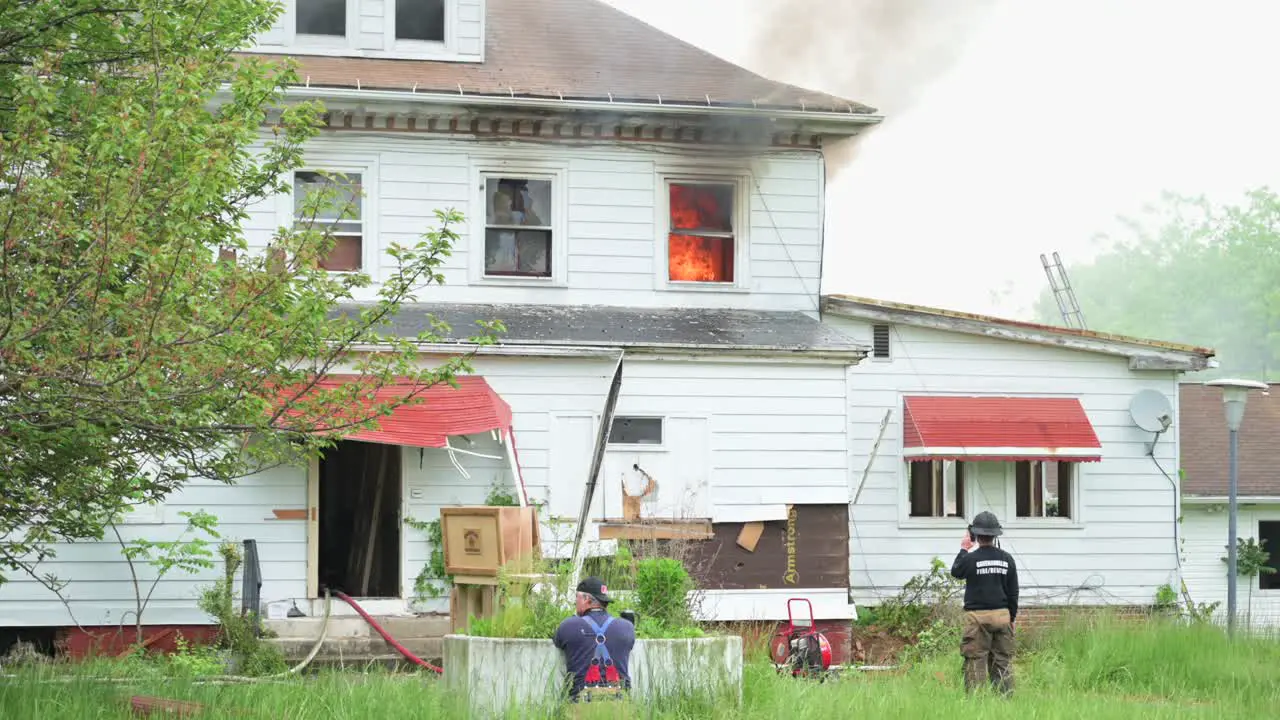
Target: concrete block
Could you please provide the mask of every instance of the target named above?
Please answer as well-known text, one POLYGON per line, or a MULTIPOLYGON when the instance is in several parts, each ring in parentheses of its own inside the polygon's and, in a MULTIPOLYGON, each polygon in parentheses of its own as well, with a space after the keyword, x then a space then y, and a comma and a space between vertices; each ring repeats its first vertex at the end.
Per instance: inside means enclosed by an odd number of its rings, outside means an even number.
POLYGON ((440 616, 426 615, 424 616, 375 618, 382 627, 393 637, 403 642, 407 638, 441 638, 451 632, 451 623, 447 616, 440 616))
MULTIPOLYGON (((446 684, 452 690, 469 699, 473 715, 480 718, 504 716, 527 718, 552 716, 562 701, 565 673, 562 655, 549 640, 506 639, 449 635, 444 638, 443 664, 446 684)), ((742 698, 743 649, 742 638, 736 635, 672 640, 638 639, 630 657, 633 700, 643 703, 682 697, 703 697, 718 702, 740 703, 742 698)))

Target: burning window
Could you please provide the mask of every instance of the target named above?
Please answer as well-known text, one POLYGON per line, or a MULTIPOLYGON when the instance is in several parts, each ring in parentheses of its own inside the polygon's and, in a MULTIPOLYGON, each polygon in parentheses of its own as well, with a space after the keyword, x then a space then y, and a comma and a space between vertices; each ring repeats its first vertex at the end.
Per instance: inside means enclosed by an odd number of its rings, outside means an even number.
POLYGON ((733 283, 735 278, 735 237, 733 225, 735 186, 727 184, 670 183, 669 188, 669 214, 668 269, 670 281, 720 283, 733 283))
POLYGON ((487 177, 485 181, 485 196, 486 214, 484 275, 491 276, 550 278, 552 274, 552 180, 502 177, 487 177))
POLYGON ((445 38, 445 0, 395 0, 395 31, 397 40, 436 42, 443 42, 445 38))
POLYGON ((330 175, 314 171, 300 171, 295 174, 294 191, 295 218, 298 224, 312 225, 319 231, 331 233, 333 243, 327 256, 320 261, 320 268, 331 271, 359 271, 362 266, 364 225, 362 214, 362 176, 358 173, 330 175), (324 203, 318 208, 308 208, 304 204, 314 193, 322 193, 324 203), (314 210, 314 215, 309 215, 308 210, 314 210))

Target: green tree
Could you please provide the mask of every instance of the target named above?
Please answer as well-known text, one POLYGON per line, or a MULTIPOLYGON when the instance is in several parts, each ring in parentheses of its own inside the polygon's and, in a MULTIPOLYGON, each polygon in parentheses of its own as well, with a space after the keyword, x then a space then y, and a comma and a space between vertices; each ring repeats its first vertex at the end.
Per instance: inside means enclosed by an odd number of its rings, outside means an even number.
MULTIPOLYGON (((1217 350, 1222 373, 1268 378, 1280 374, 1280 227, 1280 197, 1266 187, 1250 191, 1240 204, 1215 205, 1206 199, 1168 194, 1137 218, 1123 218, 1124 231, 1119 237, 1103 237, 1108 247, 1093 262, 1069 267, 1070 279, 1090 329, 1210 346, 1217 350)), ((1051 293, 1044 292, 1035 307, 1040 321, 1061 325, 1061 318, 1051 293)))
MULTIPOLYGON (((1237 574, 1248 580, 1247 595, 1246 624, 1248 625, 1251 621, 1253 579, 1266 574, 1273 574, 1277 571, 1269 565, 1270 553, 1265 549, 1266 539, 1257 540, 1251 538, 1237 538, 1237 574)), ((1220 558, 1222 562, 1229 564, 1229 557, 1225 556, 1220 558)))
MULTIPOLYGON (((372 282, 367 273, 329 274, 317 265, 334 243, 331 224, 314 221, 321 209, 353 210, 333 187, 306 197, 296 226, 277 229, 266 247, 249 247, 243 227, 252 207, 287 191, 305 142, 319 132, 321 107, 315 103, 286 104, 281 90, 297 81, 292 69, 235 55, 275 21, 281 7, 266 0, 170 0, 166 2, 0 2, 0 570, 21 569, 52 584, 36 567, 60 540, 99 538, 122 506, 158 501, 196 475, 228 482, 267 466, 311 458, 338 435, 370 423, 431 385, 468 370, 469 355, 425 368, 414 355, 415 342, 387 336, 384 323, 424 285, 441 282, 440 265, 449 253, 459 215, 443 211, 415 244, 388 248, 375 300, 349 316, 333 310, 372 282), (373 391, 399 376, 409 376, 417 389, 399 401, 373 402, 373 391), (313 379, 338 367, 364 376, 341 389, 319 391, 313 379)), ((475 343, 491 342, 495 323, 476 328, 475 343)))

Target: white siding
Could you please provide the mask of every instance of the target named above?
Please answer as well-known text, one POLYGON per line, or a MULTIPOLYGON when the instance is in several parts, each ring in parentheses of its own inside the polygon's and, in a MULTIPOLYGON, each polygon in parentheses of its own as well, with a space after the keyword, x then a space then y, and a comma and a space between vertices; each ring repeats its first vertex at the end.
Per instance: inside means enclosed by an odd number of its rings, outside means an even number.
MULTIPOLYGON (((666 497, 681 497, 681 483, 707 487, 710 510, 760 503, 839 503, 847 500, 845 457, 845 379, 843 366, 778 363, 628 360, 616 413, 673 418, 667 427, 669 446, 648 456, 663 472, 654 474, 666 497)), ((615 364, 610 360, 479 357, 474 368, 513 408, 517 449, 530 499, 538 503, 560 498, 577 515, 595 430, 615 364), (584 422, 557 424, 564 417, 578 417, 584 422)), ((232 485, 192 484, 154 515, 139 512, 138 521, 160 518, 161 524, 125 524, 126 536, 168 540, 181 531, 180 510, 204 509, 218 516, 227 539, 257 538, 264 574, 263 603, 303 599, 306 594, 306 522, 295 520, 271 520, 272 510, 307 508, 306 470, 283 468, 232 485)), ((493 485, 515 488, 506 461, 457 455, 471 478, 462 477, 443 450, 406 448, 403 453, 404 515, 425 521, 437 520, 441 506, 481 503, 493 485)), ((115 625, 132 605, 128 569, 113 543, 60 545, 58 558, 40 567, 70 582, 67 591, 80 623, 115 625)), ((72 622, 56 598, 31 580, 12 575, 12 582, 0 586, 0 626, 67 625, 72 622)), ((216 578, 220 568, 194 577, 175 574, 163 581, 144 618, 150 624, 208 623, 194 603, 198 590, 216 578)), ((421 532, 405 527, 402 578, 406 597, 431 550, 421 532)), ((504 451, 486 434, 453 444, 472 452, 502 457, 504 451)), ((604 473, 597 497, 608 500, 611 514, 620 512, 618 477, 604 473)), ((544 551, 552 552, 572 538, 572 524, 544 529, 544 551)), ((634 451, 610 450, 608 467, 626 466, 634 451)), ((753 601, 748 597, 733 600, 734 614, 753 601)), ((632 493, 642 487, 629 478, 632 493)))
MULTIPOLYGON (((1103 461, 1081 466, 1077 523, 1064 520, 1018 520, 1013 517, 1013 485, 1000 464, 980 463, 968 494, 967 517, 991 508, 1007 529, 1000 542, 1018 561, 1025 604, 1087 604, 1150 603, 1158 586, 1173 580, 1175 569, 1173 530, 1177 502, 1175 488, 1145 453, 1152 437, 1132 425, 1127 409, 1134 392, 1154 388, 1176 403, 1177 391, 1175 372, 1130 372, 1127 359, 897 325, 891 330, 891 359, 869 359, 849 370, 849 427, 851 486, 856 492, 885 412, 891 418, 856 505, 851 508, 851 583, 857 601, 871 603, 896 594, 907 579, 926 570, 934 555, 950 564, 967 524, 965 520, 908 518, 906 464, 902 459, 902 395, 915 393, 1073 396, 1080 400, 1102 443, 1103 461)), ((827 315, 824 321, 858 340, 871 344, 871 324, 827 315)), ((1154 456, 1168 473, 1177 471, 1176 432, 1161 436, 1154 456)))
MULTIPOLYGON (((275 520, 271 510, 306 508, 306 469, 277 468, 246 479, 234 487, 198 480, 172 496, 164 506, 135 513, 120 529, 123 540, 173 541, 181 535, 187 522, 179 513, 203 510, 220 518, 218 530, 225 540, 257 539, 263 578, 262 597, 265 602, 306 596, 306 525, 303 521, 275 520)), ((13 626, 112 625, 133 623, 134 592, 129 570, 113 534, 108 530, 109 541, 58 545, 57 555, 36 567, 39 575, 51 574, 68 583, 61 593, 68 599, 74 618, 50 590, 26 575, 8 572, 8 582, 0 586, 0 627, 13 626)), ((204 624, 212 621, 194 605, 199 592, 221 576, 223 568, 215 553, 216 568, 193 575, 174 570, 159 582, 142 618, 146 624, 204 624)), ((137 565, 144 597, 155 578, 154 570, 143 562, 137 565)))
MULTIPOLYGON (((1225 623, 1227 592, 1227 566, 1221 559, 1227 555, 1228 519, 1225 503, 1214 506, 1185 503, 1182 526, 1183 570, 1189 594, 1195 603, 1222 603, 1214 612, 1214 618, 1225 623)), ((1248 622, 1256 626, 1280 627, 1280 591, 1260 589, 1259 578, 1241 578, 1237 582, 1237 618, 1241 625, 1248 622)), ((1239 507, 1237 531, 1239 538, 1259 538, 1259 521, 1280 521, 1280 503, 1268 505, 1243 505, 1239 507)), ((1280 548, 1267 548, 1272 554, 1280 553, 1280 548)))
MULTIPOLYGON (((602 146, 585 148, 553 143, 480 146, 458 139, 388 137, 371 133, 331 132, 318 137, 308 147, 312 166, 361 164, 377 175, 365 184, 372 214, 366 269, 376 281, 393 271, 392 259, 383 252, 391 242, 411 243, 436 225, 435 210, 458 209, 468 220, 456 229, 461 237, 443 270, 447 283, 418 294, 423 301, 625 305, 629 306, 743 308, 816 312, 820 276, 823 172, 818 151, 773 152, 742 159, 749 199, 746 262, 739 267, 748 287, 724 291, 658 289, 665 272, 656 259, 657 243, 666 241, 665 218, 657 217, 662 200, 662 171, 675 162, 696 164, 711 159, 684 151, 602 146), (563 203, 567 217, 556 221, 556 242, 565 243, 564 267, 555 284, 517 280, 485 281, 475 273, 483 253, 483 212, 477 167, 503 163, 548 166, 563 178, 563 203)), ((251 247, 265 247, 273 229, 289 221, 288 199, 267 201, 255 207, 245 227, 251 247)), ((358 291, 361 299, 374 299, 376 287, 358 291)))

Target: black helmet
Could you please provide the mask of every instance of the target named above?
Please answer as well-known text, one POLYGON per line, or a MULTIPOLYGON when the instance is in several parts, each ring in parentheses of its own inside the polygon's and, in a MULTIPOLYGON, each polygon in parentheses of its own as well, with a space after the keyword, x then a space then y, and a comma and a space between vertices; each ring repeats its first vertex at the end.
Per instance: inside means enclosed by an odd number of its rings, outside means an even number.
POLYGON ((983 511, 975 516, 969 530, 973 535, 982 536, 989 536, 993 537, 1002 535, 1003 531, 998 519, 994 513, 987 511, 983 511))

